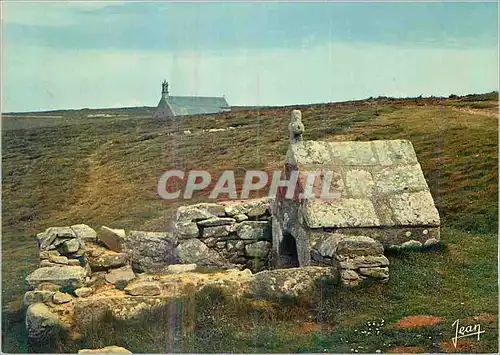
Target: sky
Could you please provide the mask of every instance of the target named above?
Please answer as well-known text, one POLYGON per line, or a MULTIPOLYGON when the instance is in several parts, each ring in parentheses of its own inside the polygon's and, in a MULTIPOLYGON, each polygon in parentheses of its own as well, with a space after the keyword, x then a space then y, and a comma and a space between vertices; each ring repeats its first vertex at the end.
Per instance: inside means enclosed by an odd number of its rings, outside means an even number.
POLYGON ((52 2, 2 1, 2 112, 135 106, 156 106, 161 96, 161 80, 169 80, 170 95, 225 96, 230 105, 286 105, 342 101, 380 96, 404 97, 477 93, 498 90, 498 4, 494 2, 432 2, 410 3, 380 2, 323 2, 309 3, 287 2, 232 3, 224 2, 203 3, 143 2, 52 2))

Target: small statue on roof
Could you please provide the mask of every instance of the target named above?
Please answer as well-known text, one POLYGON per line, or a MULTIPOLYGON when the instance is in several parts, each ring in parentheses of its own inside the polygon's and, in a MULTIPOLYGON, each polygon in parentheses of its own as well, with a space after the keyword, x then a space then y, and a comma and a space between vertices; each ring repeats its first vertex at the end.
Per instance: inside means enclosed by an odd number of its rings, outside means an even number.
POLYGON ((291 121, 288 126, 289 131, 290 135, 290 140, 292 144, 297 143, 302 140, 302 135, 305 129, 303 124, 301 120, 301 111, 299 110, 293 110, 291 114, 291 121))

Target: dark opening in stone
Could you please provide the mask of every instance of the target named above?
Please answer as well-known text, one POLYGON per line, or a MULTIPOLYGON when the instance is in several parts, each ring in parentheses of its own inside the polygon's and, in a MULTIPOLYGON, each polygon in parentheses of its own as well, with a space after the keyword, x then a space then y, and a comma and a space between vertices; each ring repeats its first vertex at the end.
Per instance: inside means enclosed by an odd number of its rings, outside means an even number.
POLYGON ((298 267, 299 265, 297 250, 295 239, 291 234, 287 233, 283 233, 283 239, 280 243, 279 249, 280 253, 279 258, 279 264, 281 268, 285 268, 298 267))

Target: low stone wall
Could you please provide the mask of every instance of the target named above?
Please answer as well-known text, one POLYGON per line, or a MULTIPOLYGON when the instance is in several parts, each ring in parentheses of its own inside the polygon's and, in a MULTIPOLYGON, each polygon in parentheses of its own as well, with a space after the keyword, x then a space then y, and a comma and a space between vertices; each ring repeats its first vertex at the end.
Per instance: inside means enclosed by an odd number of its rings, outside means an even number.
POLYGON ((248 268, 255 272, 269 268, 272 236, 270 202, 267 198, 253 200, 216 203, 203 203, 179 208, 173 226, 173 236, 179 240, 179 263, 195 263, 200 266, 227 266, 239 268, 248 268), (201 261, 193 251, 203 249, 207 257, 201 261))

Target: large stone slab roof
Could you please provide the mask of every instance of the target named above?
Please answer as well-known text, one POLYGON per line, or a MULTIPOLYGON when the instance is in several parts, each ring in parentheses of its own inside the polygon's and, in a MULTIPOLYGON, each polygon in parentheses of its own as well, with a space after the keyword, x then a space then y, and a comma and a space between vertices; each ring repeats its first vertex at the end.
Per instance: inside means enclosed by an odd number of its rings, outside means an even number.
MULTIPOLYGON (((317 199, 302 201, 301 210, 305 224, 311 228, 334 227, 344 228, 361 227, 422 226, 439 226, 440 218, 411 142, 404 140, 381 140, 364 142, 358 141, 327 142, 321 141, 300 141, 291 145, 287 154, 287 165, 299 171, 299 181, 305 183, 304 173, 308 171, 331 171, 333 175, 330 191, 338 194, 337 198, 331 200, 317 199)), ((320 191, 314 191, 318 196, 320 191)))

